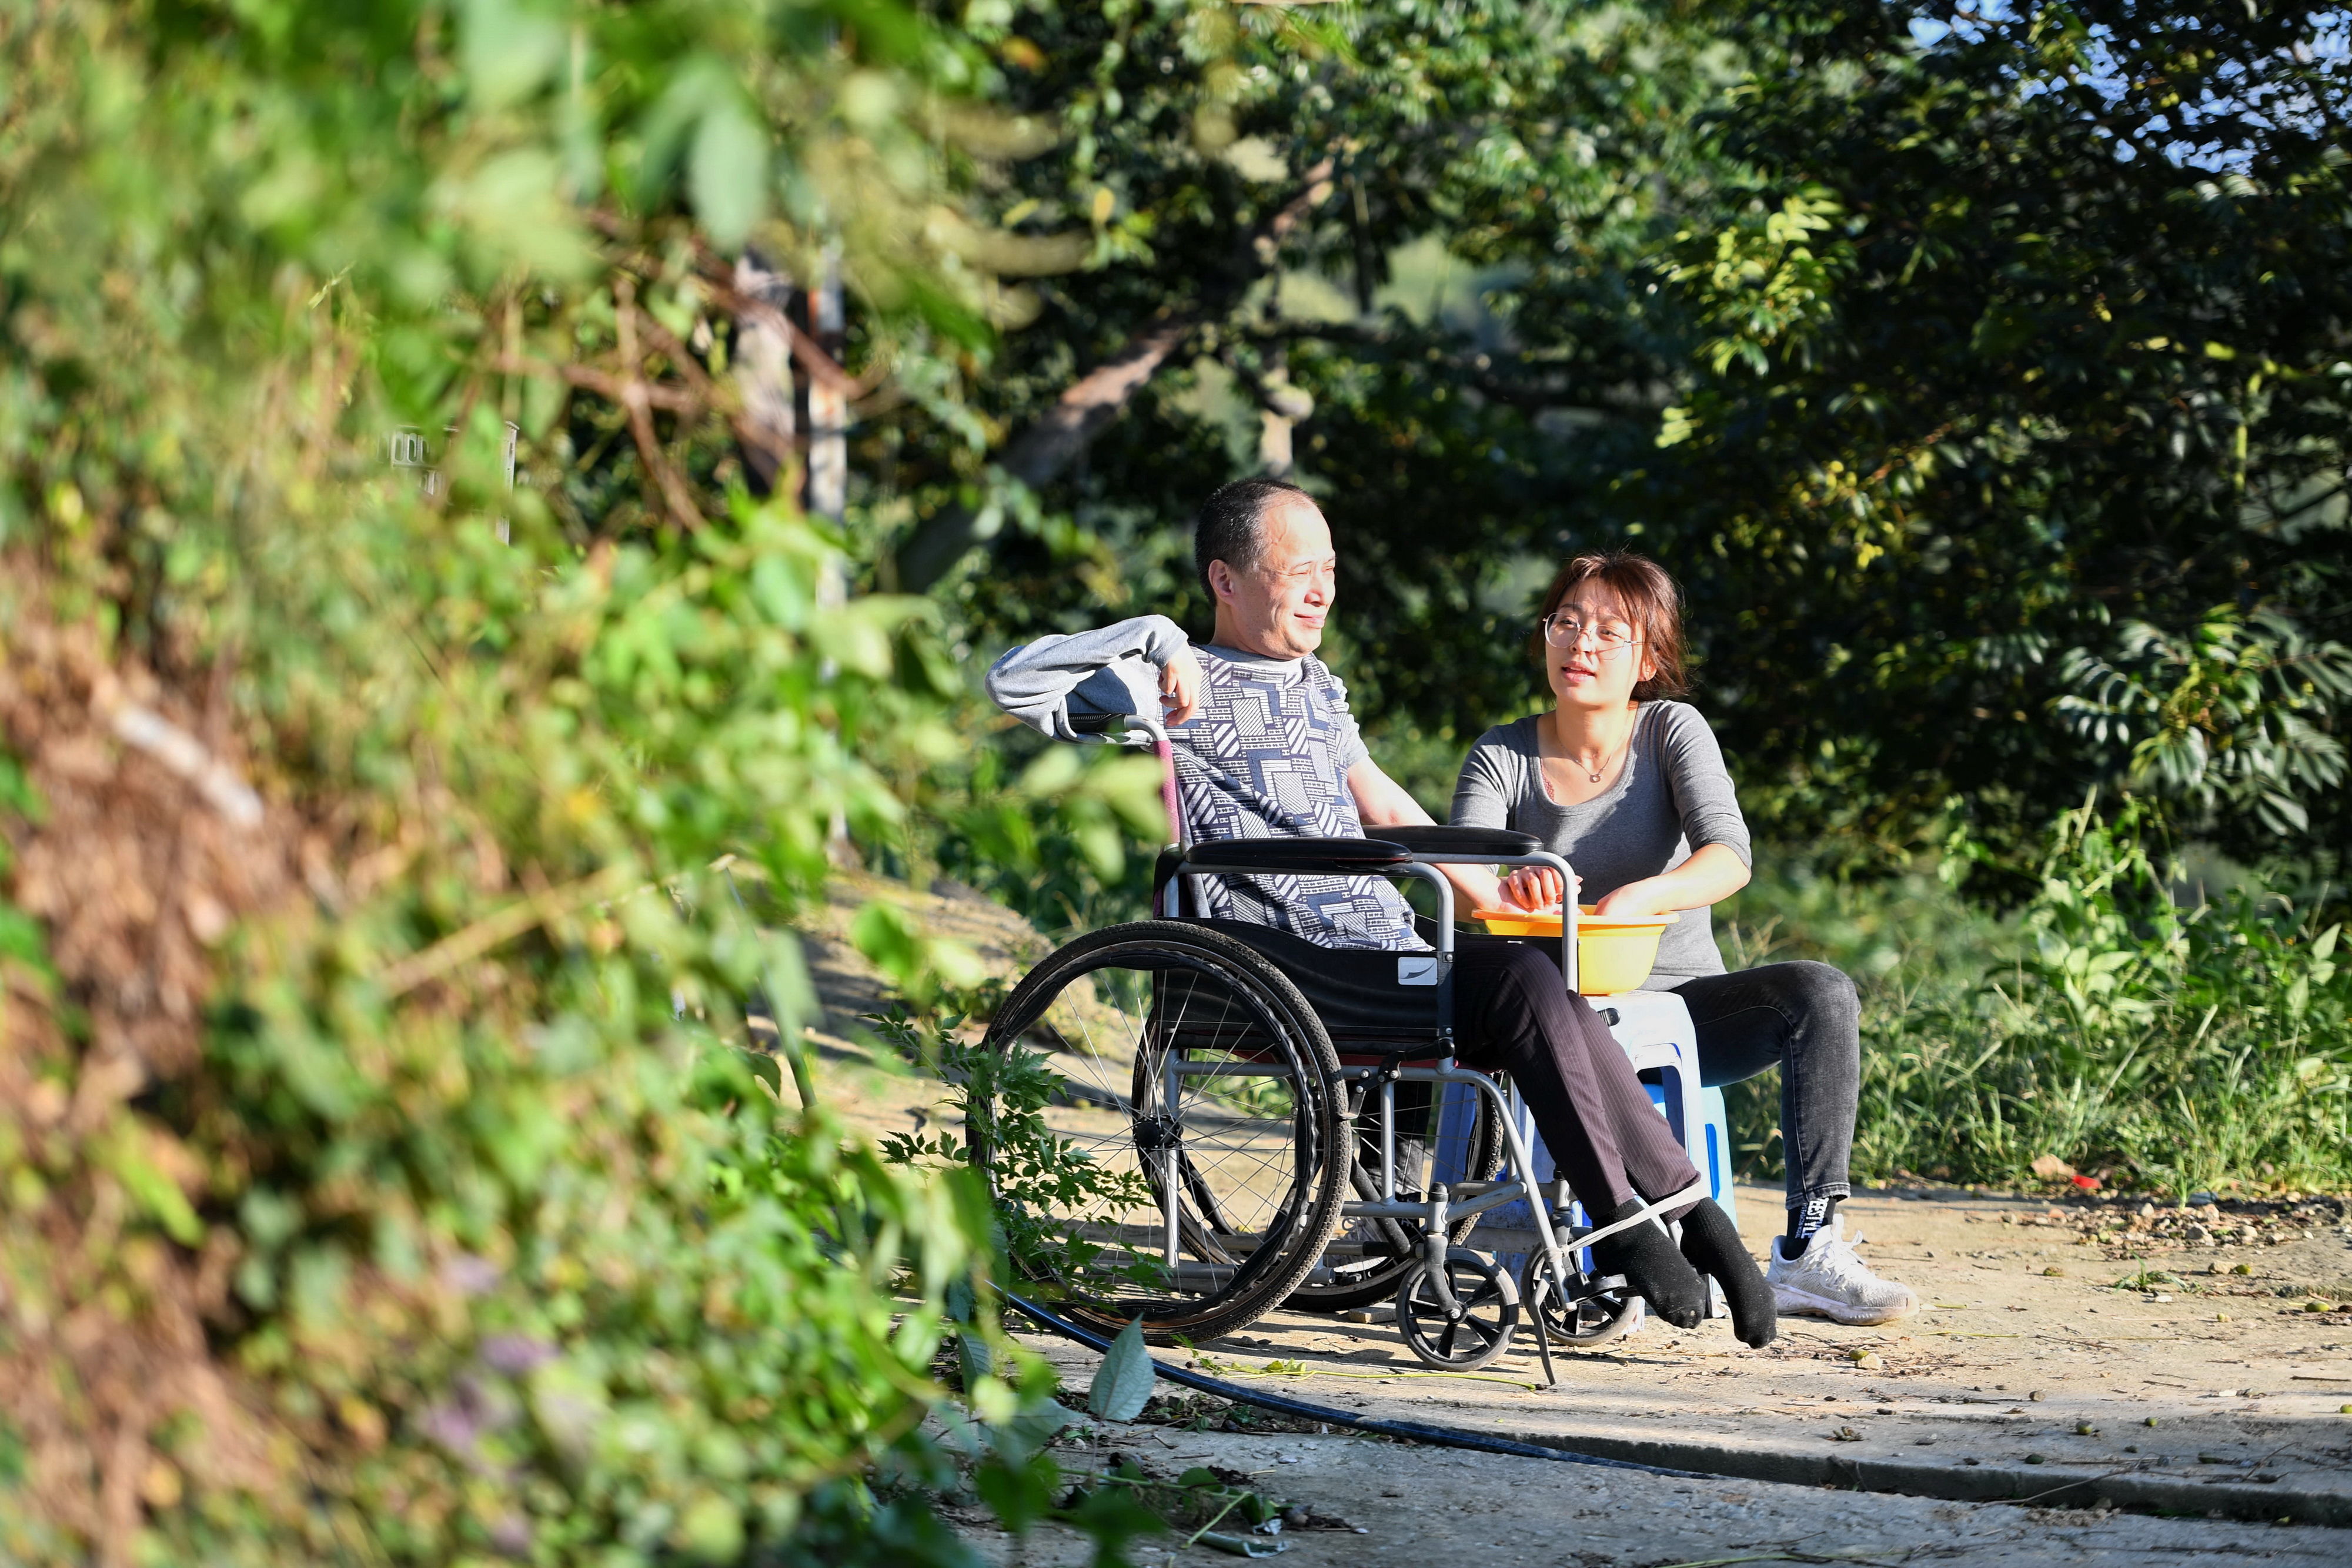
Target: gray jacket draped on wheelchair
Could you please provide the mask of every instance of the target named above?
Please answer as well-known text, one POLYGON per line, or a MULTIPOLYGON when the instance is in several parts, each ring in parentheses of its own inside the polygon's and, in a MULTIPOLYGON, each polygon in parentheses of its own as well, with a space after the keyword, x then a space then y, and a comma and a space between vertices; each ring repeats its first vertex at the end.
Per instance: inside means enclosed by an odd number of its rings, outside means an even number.
POLYGON ((988 672, 988 692, 1006 712, 1054 739, 1151 745, 1168 773, 1172 846, 1160 856, 1151 919, 1081 936, 1040 964, 997 1012, 987 1036, 992 1051, 1034 1052, 1064 1081, 1044 1116, 1074 1159, 1067 1171, 997 1169, 984 1124, 972 1128, 972 1158, 1034 1248, 1015 1260, 1077 1316, 1111 1330, 1139 1315, 1148 1333, 1201 1340, 1233 1332, 1279 1304, 1338 1309, 1394 1295, 1407 1342, 1433 1365, 1482 1365, 1506 1351, 1525 1302, 1533 1308, 1539 1344, 1612 1338, 1639 1321, 1638 1291, 1678 1321, 1699 1311, 1642 1276, 1689 1272, 1659 1224, 1705 1190, 1607 1032, 1564 981, 1559 942, 1455 936, 1444 864, 1556 864, 1528 836, 1496 830, 1385 826, 1368 838, 1346 777, 1365 752, 1341 683, 1318 660, 1276 661, 1219 646, 1194 649, 1204 672, 1199 713, 1172 732, 1156 723, 1161 667, 1188 643, 1172 621, 1150 616, 1011 651, 988 672), (1480 1215, 1515 1204, 1533 1213, 1537 1244, 1517 1271, 1463 1245, 1480 1215), (1567 1177, 1539 1193, 1507 1090, 1461 1060, 1507 1071, 1567 1177), (1418 923, 1391 879, 1421 879, 1436 892, 1441 917, 1418 923), (1573 1186, 1604 1223, 1573 1236, 1565 1224, 1573 1186))

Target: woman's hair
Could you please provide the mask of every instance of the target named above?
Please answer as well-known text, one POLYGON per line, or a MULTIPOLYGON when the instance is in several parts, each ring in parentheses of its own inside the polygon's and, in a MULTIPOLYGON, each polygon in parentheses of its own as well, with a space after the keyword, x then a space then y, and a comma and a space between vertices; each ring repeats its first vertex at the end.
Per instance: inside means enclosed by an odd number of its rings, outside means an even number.
POLYGON ((1530 648, 1539 664, 1549 666, 1549 651, 1541 626, 1570 594, 1588 581, 1597 581, 1616 598, 1639 636, 1638 648, 1654 663, 1654 672, 1648 679, 1637 681, 1632 694, 1636 702, 1682 695, 1687 691, 1679 586, 1664 570, 1648 558, 1625 549, 1580 553, 1562 567, 1545 594, 1530 648))

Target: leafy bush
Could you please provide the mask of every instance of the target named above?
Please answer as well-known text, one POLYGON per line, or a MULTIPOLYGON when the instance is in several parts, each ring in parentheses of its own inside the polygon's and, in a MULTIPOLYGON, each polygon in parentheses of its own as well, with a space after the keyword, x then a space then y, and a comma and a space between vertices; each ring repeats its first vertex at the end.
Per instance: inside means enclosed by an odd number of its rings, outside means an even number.
POLYGON ((2094 746, 2128 754, 2126 774, 2136 788, 2151 789, 2209 823, 2217 810, 2251 811, 2282 837, 2307 831, 2311 820, 2305 800, 2339 787, 2345 773, 2344 747, 2325 727, 2352 691, 2352 649, 2307 637, 2294 623, 2270 612, 2246 616, 2225 605, 2208 613, 2189 636, 2174 637, 2141 622, 2120 627, 2113 662, 2076 648, 2062 663, 2062 674, 2077 690, 2053 704, 2061 723, 2094 746))
MULTIPOLYGON (((2033 1162, 2049 1156, 2114 1185, 2185 1193, 2232 1186, 2342 1189, 2352 1181, 2352 974, 2337 954, 2342 928, 2303 904, 2254 884, 2183 908, 2147 845, 2158 826, 2145 803, 2128 802, 2105 819, 2088 805, 2057 823, 2036 898, 2007 922, 1973 915, 1928 878, 1874 890, 1801 881, 1743 896, 1742 909, 1775 903, 1792 914, 1793 939, 1769 921, 1734 922, 1726 946, 1748 943, 1749 959, 1804 954, 1843 962, 1860 980, 1864 999, 1864 1085, 1854 1157, 1858 1178, 1909 1173, 1962 1181, 2033 1183, 2033 1162)), ((1764 1153, 1779 1113, 1769 1077, 1735 1093, 1736 1140, 1750 1154, 1764 1153)))
MULTIPOLYGON (((961 1033, 968 1014, 961 1010, 933 1014, 919 1020, 896 1009, 872 1020, 884 1039, 945 1083, 963 1131, 887 1134, 882 1153, 892 1164, 946 1171, 984 1166, 995 1236, 1013 1277, 1042 1283, 1067 1272, 1085 1272, 1103 1249, 1041 1219, 1039 1215, 1097 1212, 1117 1215, 1154 1206, 1150 1186, 1141 1173, 1105 1169, 1072 1140, 1051 1132, 1043 1112, 1069 1093, 1069 1082, 1039 1055, 1016 1043, 1003 1051, 988 1050, 961 1033)), ((1138 1260, 1136 1278, 1148 1284, 1155 1281, 1150 1260, 1138 1260)))
MULTIPOLYGON (((918 874, 929 867, 982 891, 1024 915, 1042 932, 1058 937, 1145 915, 1149 908, 1152 852, 1169 838, 1159 763, 1148 755, 1056 744, 1034 745, 1027 731, 1005 734, 935 768, 923 779, 891 869, 918 874)), ((967 714, 969 728, 982 729, 981 715, 967 714)))
MULTIPOLYGON (((810 989, 791 939, 756 928, 709 866, 728 853, 757 866, 786 912, 821 895, 832 823, 883 839, 907 811, 897 784, 950 756, 961 678, 919 600, 832 593, 849 570, 837 529, 744 493, 730 249, 746 236, 804 263, 832 236, 907 365, 941 331, 972 334, 989 277, 931 244, 969 167, 945 139, 980 126, 981 63, 953 33, 891 5, 858 5, 847 37, 818 10, 698 7, 167 5, 74 1, 0 16, 0 1558, 26 1563, 598 1562, 955 1556, 919 1508, 878 1506, 868 1479, 885 1455, 921 1479, 932 1354, 951 1325, 985 1338, 986 1215, 966 1184, 887 1166, 740 1042, 742 997, 766 992, 790 1061, 810 989), (428 488, 383 462, 399 427, 439 457, 428 488), (498 455, 512 419, 524 484, 509 492, 498 455)), ((991 1439, 976 1463, 1007 1499, 1051 1484, 1030 1443, 991 1439)), ((971 1381, 972 1406, 1001 1430, 1043 1391, 1014 1370, 971 1381)), ((910 987, 936 957, 916 933, 884 955, 910 987)))

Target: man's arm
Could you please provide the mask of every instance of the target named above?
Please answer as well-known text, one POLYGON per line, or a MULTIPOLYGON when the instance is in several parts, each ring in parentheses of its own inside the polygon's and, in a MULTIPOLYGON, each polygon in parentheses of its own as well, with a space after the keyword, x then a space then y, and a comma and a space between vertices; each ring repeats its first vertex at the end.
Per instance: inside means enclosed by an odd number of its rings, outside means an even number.
POLYGON ((985 683, 989 695, 1005 711, 1045 734, 1066 740, 1076 737, 1069 724, 1072 716, 1105 713, 1152 713, 1156 706, 1177 724, 1191 716, 1199 685, 1199 667, 1182 631, 1164 616, 1139 617, 1079 634, 1048 636, 1006 653, 989 669, 985 683))
MULTIPOLYGON (((1433 825, 1433 819, 1409 792, 1388 777, 1369 756, 1360 758, 1347 772, 1345 779, 1369 836, 1377 837, 1377 827, 1387 825, 1433 825)), ((1465 914, 1471 909, 1497 907, 1501 901, 1498 881, 1488 868, 1473 865, 1446 865, 1439 868, 1454 885, 1462 903, 1457 913, 1465 914)))

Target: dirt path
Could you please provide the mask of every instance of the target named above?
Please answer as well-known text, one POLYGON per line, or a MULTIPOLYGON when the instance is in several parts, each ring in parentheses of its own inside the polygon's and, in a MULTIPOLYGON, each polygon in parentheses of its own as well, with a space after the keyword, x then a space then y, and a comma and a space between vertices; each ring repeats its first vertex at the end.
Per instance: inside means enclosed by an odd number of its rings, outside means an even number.
MULTIPOLYGON (((2210 1562, 2338 1564, 2352 1561, 2352 1531, 2161 1518, 2105 1510, 2054 1510, 1860 1494, 1821 1487, 1661 1477, 1522 1458, 1474 1455, 1337 1436, 1255 1437, 1167 1431, 1139 1426, 1067 1444, 1059 1456, 1075 1471, 1130 1457, 1153 1474, 1172 1478, 1192 1465, 1245 1472, 1252 1487, 1365 1530, 1286 1530, 1265 1543, 1287 1545, 1283 1560, 1300 1568, 1434 1568, 1440 1564, 1598 1568, 1786 1561, 1895 1564, 2131 1564, 2210 1562)), ((990 1563, 1074 1568, 1090 1562, 1087 1542, 1050 1525, 1020 1542, 973 1520, 963 1529, 990 1563)), ((1232 1557, 1166 1535, 1136 1542, 1130 1558, 1140 1568, 1232 1562, 1232 1557)))
MULTIPOLYGON (((1656 1563, 1784 1548, 1962 1561, 2168 1561, 2200 1552, 2352 1563, 2352 1316, 2304 1309, 2352 1291, 2352 1238, 2331 1203, 2282 1215, 2138 1214, 2129 1206, 2045 1203, 1945 1192, 1864 1194, 1845 1212, 1878 1268, 1914 1285, 1930 1305, 1916 1319, 1874 1330, 1790 1319, 1780 1343, 1759 1353, 1739 1347, 1720 1320, 1686 1333, 1654 1323, 1601 1352, 1559 1358, 1560 1386, 1543 1389, 1530 1339, 1481 1375, 1446 1375, 1423 1370, 1389 1325, 1284 1313, 1192 1354, 1201 1370, 1369 1416, 1414 1419, 1725 1477, 1694 1483, 1334 1437, 1296 1439, 1297 1491, 1376 1532, 1331 1546, 1350 1563, 1404 1562, 1444 1550, 1490 1562, 1656 1563), (1417 1477, 1403 1498, 1382 1498, 1377 1477, 1417 1477), (2074 1506, 2069 1512, 2016 1507, 2019 1498, 2074 1506)), ((1042 1336, 1030 1340, 1081 1394, 1094 1369, 1090 1353, 1042 1336)), ((1142 1450, 1176 1441, 1169 1460, 1238 1437, 1138 1431, 1112 1439, 1142 1450)), ((1743 1215, 1778 1218, 1777 1193, 1742 1188, 1743 1215)))

